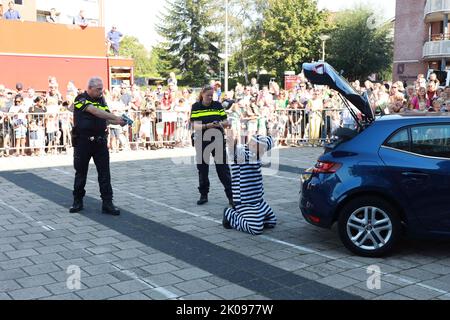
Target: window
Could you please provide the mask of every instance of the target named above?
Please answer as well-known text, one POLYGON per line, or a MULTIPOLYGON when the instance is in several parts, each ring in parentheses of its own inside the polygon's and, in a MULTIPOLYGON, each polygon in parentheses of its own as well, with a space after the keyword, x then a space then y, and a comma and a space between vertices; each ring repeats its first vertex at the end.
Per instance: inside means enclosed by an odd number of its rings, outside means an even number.
POLYGON ((15 0, 14 3, 18 5, 23 5, 23 0, 15 0))
POLYGON ((407 129, 403 129, 395 134, 390 139, 385 145, 388 147, 405 151, 410 151, 410 145, 409 141, 408 130, 407 129))
POLYGON ((425 126, 415 127, 411 129, 412 141, 412 152, 423 155, 428 156, 444 158, 450 158, 450 124, 445 124, 441 125, 431 125, 425 126))

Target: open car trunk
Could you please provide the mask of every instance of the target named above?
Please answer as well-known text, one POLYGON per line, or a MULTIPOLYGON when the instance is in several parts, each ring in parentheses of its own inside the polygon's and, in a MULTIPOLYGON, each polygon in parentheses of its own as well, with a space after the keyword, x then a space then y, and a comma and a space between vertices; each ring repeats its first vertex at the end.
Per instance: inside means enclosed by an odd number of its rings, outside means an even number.
POLYGON ((353 87, 342 77, 337 72, 332 66, 325 62, 318 62, 314 63, 303 63, 303 71, 307 79, 314 85, 325 85, 338 92, 340 97, 354 119, 357 125, 357 130, 342 128, 335 131, 334 135, 338 137, 338 140, 325 147, 325 151, 332 149, 339 143, 350 140, 375 120, 374 114, 370 106, 367 95, 361 95, 355 91, 353 87), (358 118, 350 103, 362 113, 362 119, 358 118))

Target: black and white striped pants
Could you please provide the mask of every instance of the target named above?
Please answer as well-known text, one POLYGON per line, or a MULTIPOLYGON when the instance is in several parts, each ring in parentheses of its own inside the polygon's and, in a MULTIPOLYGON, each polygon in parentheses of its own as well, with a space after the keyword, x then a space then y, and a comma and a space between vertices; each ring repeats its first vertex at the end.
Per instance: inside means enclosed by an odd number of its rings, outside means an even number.
POLYGON ((232 228, 254 235, 258 235, 262 234, 264 228, 271 228, 275 227, 277 220, 275 215, 272 209, 264 199, 260 203, 252 204, 246 204, 236 205, 235 208, 230 208, 225 211, 225 218, 229 221, 232 228))

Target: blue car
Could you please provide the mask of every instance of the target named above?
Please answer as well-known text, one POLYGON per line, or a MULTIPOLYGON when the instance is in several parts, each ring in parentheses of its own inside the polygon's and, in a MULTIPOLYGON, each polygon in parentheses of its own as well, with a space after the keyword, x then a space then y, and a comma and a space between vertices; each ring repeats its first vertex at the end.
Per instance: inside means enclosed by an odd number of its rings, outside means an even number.
POLYGON ((300 203, 300 209, 307 222, 320 227, 329 228, 336 222, 340 238, 346 248, 358 255, 369 257, 379 257, 390 253, 404 232, 416 237, 441 238, 450 238, 450 118, 447 114, 431 113, 421 114, 387 115, 376 118, 370 108, 366 97, 358 95, 345 80, 340 77, 332 67, 325 63, 304 64, 304 73, 313 84, 329 85, 333 89, 337 90, 346 103, 351 102, 363 115, 362 119, 355 116, 357 123, 357 129, 339 129, 335 134, 339 137, 336 141, 326 146, 324 154, 319 158, 315 166, 303 173, 300 203))

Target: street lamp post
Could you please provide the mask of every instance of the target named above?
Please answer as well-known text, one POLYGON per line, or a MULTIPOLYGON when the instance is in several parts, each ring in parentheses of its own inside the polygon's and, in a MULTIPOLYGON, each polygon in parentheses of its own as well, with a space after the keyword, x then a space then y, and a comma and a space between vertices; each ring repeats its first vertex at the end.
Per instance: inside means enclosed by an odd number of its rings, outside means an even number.
POLYGON ((229 92, 228 91, 228 78, 229 76, 228 71, 229 73, 228 66, 229 49, 228 32, 228 0, 225 0, 225 52, 224 81, 225 93, 229 92))
POLYGON ((320 35, 319 37, 321 41, 322 39, 322 61, 325 62, 325 45, 326 41, 330 39, 330 36, 326 35, 320 35))

